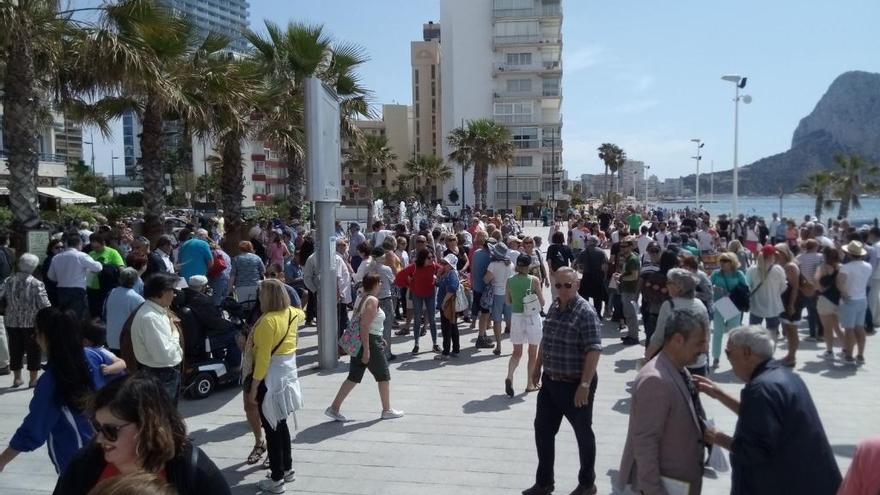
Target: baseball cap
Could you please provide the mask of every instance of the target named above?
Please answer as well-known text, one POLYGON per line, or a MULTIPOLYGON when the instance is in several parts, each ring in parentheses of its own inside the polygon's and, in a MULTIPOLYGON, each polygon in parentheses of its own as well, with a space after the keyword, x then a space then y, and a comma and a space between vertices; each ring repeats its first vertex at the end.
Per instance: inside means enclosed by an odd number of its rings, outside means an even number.
POLYGON ((441 258, 441 261, 446 263, 453 267, 457 267, 458 257, 451 253, 441 258))
POLYGON ((767 256, 774 255, 778 254, 776 248, 772 245, 769 244, 764 246, 763 247, 761 251, 762 255, 767 256))

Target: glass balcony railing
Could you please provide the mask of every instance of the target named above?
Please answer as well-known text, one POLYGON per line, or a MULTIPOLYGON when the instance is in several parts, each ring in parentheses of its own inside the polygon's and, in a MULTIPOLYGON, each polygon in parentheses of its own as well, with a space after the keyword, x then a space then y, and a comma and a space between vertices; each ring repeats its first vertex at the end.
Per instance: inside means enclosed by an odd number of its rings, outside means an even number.
POLYGON ((495 70, 499 72, 525 72, 530 71, 534 72, 547 71, 557 71, 561 70, 561 65, 559 61, 546 61, 539 64, 526 64, 528 65, 501 63, 492 63, 495 70))
POLYGON ((546 17, 557 17, 561 16, 561 6, 558 4, 549 4, 528 8, 499 8, 493 9, 493 18, 497 19, 506 18, 523 18, 546 17))

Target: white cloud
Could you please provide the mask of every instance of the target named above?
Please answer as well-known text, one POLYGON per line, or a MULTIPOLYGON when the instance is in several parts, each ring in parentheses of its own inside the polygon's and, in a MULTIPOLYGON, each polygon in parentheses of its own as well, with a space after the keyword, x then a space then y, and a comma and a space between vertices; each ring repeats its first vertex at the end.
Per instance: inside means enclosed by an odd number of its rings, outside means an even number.
POLYGON ((587 46, 576 48, 571 51, 565 51, 563 54, 564 73, 568 75, 581 71, 594 66, 598 64, 604 51, 603 47, 596 45, 587 45, 587 46))

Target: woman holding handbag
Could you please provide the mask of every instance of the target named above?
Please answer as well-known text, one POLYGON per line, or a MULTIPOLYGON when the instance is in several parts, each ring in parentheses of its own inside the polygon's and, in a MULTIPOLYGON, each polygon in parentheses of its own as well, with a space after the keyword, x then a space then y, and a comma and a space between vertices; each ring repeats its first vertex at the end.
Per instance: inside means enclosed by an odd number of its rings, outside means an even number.
POLYGON ((262 425, 265 432, 266 444, 270 468, 269 477, 257 483, 260 490, 270 493, 284 493, 284 482, 293 482, 295 476, 292 466, 291 439, 286 421, 287 417, 302 406, 302 398, 297 374, 296 357, 298 326, 304 322, 306 316, 300 308, 291 307, 289 297, 282 282, 276 279, 267 279, 259 284, 259 302, 263 314, 255 325, 253 332, 253 370, 251 386, 248 392, 248 404, 252 407, 258 406, 262 425))
POLYGON ((440 309, 441 330, 443 335, 443 348, 442 353, 434 358, 443 361, 449 359, 450 353, 454 357, 458 357, 460 351, 459 332, 456 322, 456 297, 460 283, 456 268, 459 260, 454 254, 448 254, 440 259, 440 268, 437 278, 437 304, 440 309))
POLYGON ((339 412, 345 399, 362 379, 366 370, 370 371, 377 383, 382 407, 381 419, 396 419, 404 416, 403 412, 390 407, 390 373, 384 349, 387 344, 382 337, 385 318, 393 315, 386 315, 379 305, 377 296, 380 290, 379 277, 375 274, 367 274, 362 281, 363 292, 350 321, 351 327, 345 331, 359 331, 360 350, 351 355, 350 367, 348 377, 342 384, 332 404, 325 410, 325 414, 335 421, 344 422, 348 419, 339 412))
POLYGON ((510 341, 513 345, 513 352, 508 363, 508 372, 505 382, 505 392, 509 397, 513 397, 514 393, 512 382, 514 373, 520 361, 524 345, 528 344, 528 367, 526 392, 532 392, 538 389, 537 385, 532 382, 537 356, 538 347, 542 337, 542 323, 540 314, 544 305, 544 301, 540 278, 529 274, 532 258, 529 254, 521 254, 517 257, 515 269, 516 274, 508 279, 506 285, 506 303, 512 308, 510 341))

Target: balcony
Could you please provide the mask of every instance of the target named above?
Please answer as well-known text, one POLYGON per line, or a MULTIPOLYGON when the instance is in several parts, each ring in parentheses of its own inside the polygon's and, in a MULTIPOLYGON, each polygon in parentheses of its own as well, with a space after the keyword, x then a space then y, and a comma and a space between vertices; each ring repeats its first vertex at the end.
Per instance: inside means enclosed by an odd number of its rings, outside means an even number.
POLYGON ((501 115, 495 114, 494 119, 496 122, 508 125, 521 124, 530 124, 535 123, 535 116, 532 114, 521 114, 505 115, 501 115))
POLYGON ((526 34, 524 35, 501 35, 492 37, 494 46, 519 45, 561 45, 561 38, 546 36, 542 34, 526 34))
POLYGON ((493 63, 493 75, 502 74, 507 72, 518 73, 558 73, 562 71, 561 61, 545 61, 538 64, 521 65, 502 63, 493 63))
POLYGON ((493 19, 528 18, 555 17, 562 17, 561 5, 557 4, 549 4, 528 8, 523 8, 493 9, 493 19))
MULTIPOLYGON (((67 176, 67 157, 63 155, 51 154, 39 154, 38 176, 43 178, 58 179, 63 178, 67 176)), ((0 175, 9 175, 7 152, 0 149, 0 175)))
POLYGON ((498 91, 493 93, 494 98, 499 99, 509 98, 516 99, 547 98, 559 98, 561 93, 560 88, 543 88, 543 90, 535 91, 536 90, 528 91, 498 91))

